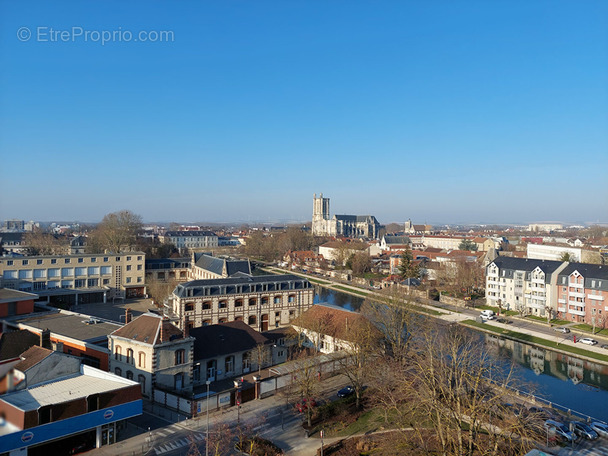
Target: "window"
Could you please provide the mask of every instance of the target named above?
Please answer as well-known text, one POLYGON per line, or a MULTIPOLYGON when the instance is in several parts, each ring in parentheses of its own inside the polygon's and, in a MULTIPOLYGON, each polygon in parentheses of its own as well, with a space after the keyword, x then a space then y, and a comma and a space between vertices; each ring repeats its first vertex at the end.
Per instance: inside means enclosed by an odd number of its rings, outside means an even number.
POLYGON ((37 263, 39 265, 43 263, 43 260, 39 259, 38 258, 37 263))
POLYGON ((254 315, 248 317, 248 323, 249 325, 253 325, 256 324, 256 316, 254 315))
POLYGON ((137 266, 137 270, 140 271, 142 270, 142 265, 140 264, 138 265, 137 266))
POLYGON ((79 267, 75 268, 75 275, 78 276, 82 276, 86 275, 86 268, 84 267, 79 267))
POLYGON ((235 307, 242 307, 243 305, 243 301, 242 299, 238 299, 236 300, 235 301, 235 307))
POLYGON ((227 356, 225 360, 225 373, 228 374, 232 374, 234 370, 234 356, 227 356))
POLYGON ((33 276, 33 271, 31 270, 19 270, 18 274, 20 279, 31 279, 33 276))
POLYGON ((283 357, 284 356, 284 352, 283 350, 279 350, 277 353, 278 358, 279 357, 283 357))
POLYGON ((219 301, 219 307, 220 309, 224 309, 227 308, 227 301, 223 300, 221 301, 219 301))
POLYGON ((133 380, 133 372, 129 370, 129 371, 126 372, 126 378, 130 380, 133 380))
POLYGON ((207 301, 202 304, 202 310, 207 310, 211 309, 211 302, 207 301))
POLYGON ((116 261, 120 261, 120 257, 116 257, 116 261))
POLYGON ((186 303, 185 306, 185 311, 193 311, 194 309, 194 303, 186 303))
POLYGON ((275 296, 274 299, 274 304, 281 304, 281 297, 279 296, 275 296))
POLYGON ((257 300, 255 298, 251 298, 250 300, 249 298, 249 306, 255 306, 257 304, 257 300))
POLYGON ((96 262, 96 258, 94 257, 93 257, 89 260, 93 263, 96 262))
POLYGON ((140 283, 144 280, 143 279, 142 277, 137 277, 137 282, 140 283))
POLYGON ((77 288, 84 288, 85 286, 86 280, 84 279, 77 279, 76 281, 75 279, 74 287, 77 288))
POLYGON ((127 277, 126 279, 126 283, 131 283, 132 279, 131 277, 127 277))
POLYGON ((131 271, 131 265, 127 265, 126 268, 127 271, 131 271))
POLYGON ((129 261, 131 261, 131 257, 129 256, 127 256, 126 260, 129 261))
POLYGON ((115 375, 120 376, 122 376, 122 370, 118 367, 116 367, 115 370, 115 375))
POLYGON ((139 352, 138 357, 139 357, 138 364, 139 367, 145 368, 145 353, 143 352, 139 352))
POLYGON ((184 363, 185 353, 185 349, 175 350, 175 365, 179 365, 184 363))
POLYGON ((70 264, 70 261, 72 261, 68 258, 67 257, 64 261, 65 264, 70 264))
POLYGON ((83 260, 85 259, 81 258, 78 258, 78 263, 83 263, 83 260))
POLYGON ((269 301, 269 298, 267 297, 263 297, 261 300, 261 304, 263 305, 267 305, 269 301))
POLYGON ((95 278, 93 279, 88 279, 87 282, 87 287, 97 287, 99 284, 99 279, 95 278))
POLYGON ((145 394, 145 382, 146 384, 145 376, 143 375, 138 375, 138 384, 139 382, 141 386, 141 390, 142 394, 145 394))
POLYGON ((103 260, 103 262, 108 262, 109 260, 109 258, 108 257, 104 257, 103 260))
POLYGON ((30 260, 22 260, 22 265, 28 265, 29 261, 30 260))
POLYGON ((122 361, 121 346, 116 346, 115 349, 115 359, 119 361, 122 361))
POLYGON ((88 274, 89 276, 94 275, 99 275, 100 273, 100 267, 88 267, 88 274))
POLYGON ((183 385, 183 381, 184 377, 183 373, 179 373, 174 375, 174 389, 178 390, 182 389, 183 385))
POLYGON ((110 281, 110 279, 103 279, 103 285, 109 285, 110 281))
POLYGON ((112 274, 112 267, 110 266, 102 266, 101 269, 101 274, 104 275, 108 275, 112 274))
POLYGON ((133 350, 128 348, 127 353, 126 363, 130 364, 134 364, 133 354, 133 350))
POLYGON ((74 268, 62 268, 62 277, 70 277, 74 276, 74 268))
POLYGON ((137 259, 137 261, 142 261, 142 256, 138 256, 137 259))
POLYGON ((7 260, 7 266, 12 266, 13 264, 13 260, 7 260))

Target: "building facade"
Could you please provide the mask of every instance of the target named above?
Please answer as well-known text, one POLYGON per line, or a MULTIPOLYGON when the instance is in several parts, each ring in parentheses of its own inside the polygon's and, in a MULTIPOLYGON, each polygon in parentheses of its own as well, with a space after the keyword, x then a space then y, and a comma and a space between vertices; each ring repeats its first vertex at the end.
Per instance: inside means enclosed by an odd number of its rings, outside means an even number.
POLYGON ((521 313, 544 317, 549 310, 553 311, 557 309, 557 286, 558 276, 568 263, 563 263, 558 261, 538 260, 524 258, 498 257, 486 267, 486 296, 488 304, 509 310, 514 310, 521 313))
POLYGON ((187 231, 167 231, 164 235, 159 236, 159 240, 164 243, 169 243, 175 245, 175 247, 181 250, 185 248, 190 249, 202 249, 218 247, 218 235, 210 231, 187 231))
POLYGON ((324 198, 322 193, 317 199, 316 193, 313 198, 312 234, 316 236, 339 236, 360 238, 377 239, 380 229, 380 225, 374 216, 368 215, 335 215, 330 218, 329 198, 324 198))
POLYGON ((265 331, 271 328, 288 325, 290 321, 313 304, 315 290, 308 280, 294 275, 275 275, 240 277, 206 280, 196 280, 178 285, 172 295, 172 311, 178 317, 180 328, 190 327, 191 328, 233 321, 242 321, 258 331, 265 331))
POLYGON ((121 298, 140 297, 145 294, 145 252, 130 252, 116 255, 102 254, 53 255, 44 256, 8 257, 0 257, 0 287, 35 293, 48 302, 63 302, 70 304, 93 302, 105 302, 107 298, 121 298))
POLYGON ((583 322, 598 328, 608 328, 608 266, 582 263, 569 263, 559 274, 557 286, 558 303, 557 308, 558 315, 562 318, 570 321, 583 322))
POLYGON ((166 319, 156 314, 146 313, 131 321, 119 329, 110 334, 108 338, 108 348, 111 354, 110 359, 110 371, 118 376, 137 381, 141 386, 142 395, 149 398, 153 398, 153 392, 155 388, 179 393, 192 392, 192 367, 194 338, 187 336, 179 329, 166 319))
POLYGON ((190 276, 190 280, 215 279, 228 278, 240 273, 242 274, 251 275, 251 266, 249 260, 239 260, 230 258, 216 257, 206 253, 192 253, 192 264, 190 276))

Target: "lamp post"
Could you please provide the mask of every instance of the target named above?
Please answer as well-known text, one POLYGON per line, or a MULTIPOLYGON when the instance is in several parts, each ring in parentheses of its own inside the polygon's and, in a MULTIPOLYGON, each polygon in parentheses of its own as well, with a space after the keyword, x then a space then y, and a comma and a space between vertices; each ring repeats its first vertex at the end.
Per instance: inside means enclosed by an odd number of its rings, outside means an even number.
POLYGON ((209 454, 209 402, 210 386, 210 382, 208 379, 206 382, 207 387, 206 406, 206 441, 205 452, 206 456, 210 455, 209 454))

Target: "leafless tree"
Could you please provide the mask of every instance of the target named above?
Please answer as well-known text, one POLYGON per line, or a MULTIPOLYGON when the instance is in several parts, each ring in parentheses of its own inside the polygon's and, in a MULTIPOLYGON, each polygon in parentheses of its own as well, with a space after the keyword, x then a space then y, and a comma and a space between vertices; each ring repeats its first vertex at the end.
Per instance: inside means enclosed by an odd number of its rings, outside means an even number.
POLYGON ((54 255, 65 254, 69 252, 69 243, 66 237, 56 237, 52 234, 45 232, 39 228, 36 228, 31 232, 24 234, 24 242, 28 250, 28 254, 33 255, 54 255))
POLYGON ((91 233, 89 237, 88 248, 92 253, 103 252, 120 253, 126 251, 130 251, 136 243, 136 236, 141 231, 142 223, 142 217, 127 210, 106 214, 103 219, 91 233))

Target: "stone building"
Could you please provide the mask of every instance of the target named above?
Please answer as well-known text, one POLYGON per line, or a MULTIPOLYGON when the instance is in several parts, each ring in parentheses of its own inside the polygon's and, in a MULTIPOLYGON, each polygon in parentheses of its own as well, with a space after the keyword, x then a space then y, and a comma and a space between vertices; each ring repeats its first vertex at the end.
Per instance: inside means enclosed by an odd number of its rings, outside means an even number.
POLYGON ((221 279, 196 280, 178 285, 172 294, 173 312, 179 319, 178 325, 182 328, 189 327, 191 328, 233 321, 242 321, 258 331, 265 331, 272 328, 288 325, 290 321, 313 304, 314 296, 314 288, 308 280, 291 274, 284 275, 244 276, 221 279))
POLYGON ((313 201, 312 234, 316 236, 339 236, 361 238, 377 239, 380 229, 380 225, 374 216, 368 215, 335 215, 330 218, 330 213, 329 198, 324 198, 322 192, 318 198, 314 194, 313 201))

